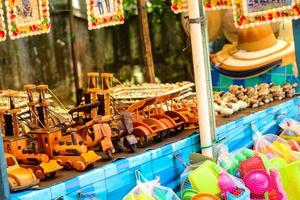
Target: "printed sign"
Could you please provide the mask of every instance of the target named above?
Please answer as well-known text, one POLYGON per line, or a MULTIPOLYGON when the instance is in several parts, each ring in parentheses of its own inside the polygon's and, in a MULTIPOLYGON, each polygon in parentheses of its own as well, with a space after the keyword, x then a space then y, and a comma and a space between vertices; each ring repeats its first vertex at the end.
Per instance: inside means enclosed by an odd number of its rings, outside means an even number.
POLYGON ((273 23, 288 19, 295 19, 299 18, 300 14, 300 0, 233 0, 234 3, 233 8, 234 15, 235 25, 240 28, 245 28, 259 25, 267 23, 273 23))
POLYGON ((88 26, 89 30, 102 28, 103 27, 116 25, 123 24, 124 22, 124 13, 122 5, 122 0, 86 0, 87 4, 87 6, 88 26))
POLYGON ((49 33, 51 27, 50 20, 49 8, 48 4, 48 0, 7 0, 6 3, 7 13, 7 17, 9 36, 13 40, 18 38, 36 35, 45 33, 49 33))

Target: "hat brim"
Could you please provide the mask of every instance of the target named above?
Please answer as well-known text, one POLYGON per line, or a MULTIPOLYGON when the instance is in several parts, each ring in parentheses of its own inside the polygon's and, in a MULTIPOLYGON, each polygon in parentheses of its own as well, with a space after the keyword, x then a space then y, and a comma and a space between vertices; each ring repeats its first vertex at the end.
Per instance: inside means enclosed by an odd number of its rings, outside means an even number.
POLYGON ((281 59, 283 63, 293 62, 295 58, 295 52, 294 45, 290 42, 281 40, 277 40, 277 43, 271 47, 263 50, 253 52, 249 52, 240 50, 224 59, 218 57, 218 53, 212 56, 212 62, 221 69, 228 71, 237 72, 249 71, 258 69, 268 65, 281 59))
POLYGON ((227 76, 231 78, 241 79, 245 79, 255 77, 265 73, 270 70, 276 67, 278 67, 282 65, 282 60, 278 60, 274 62, 256 69, 254 70, 241 71, 237 72, 233 71, 229 71, 222 69, 218 66, 217 66, 212 63, 212 67, 217 71, 225 76, 227 76))

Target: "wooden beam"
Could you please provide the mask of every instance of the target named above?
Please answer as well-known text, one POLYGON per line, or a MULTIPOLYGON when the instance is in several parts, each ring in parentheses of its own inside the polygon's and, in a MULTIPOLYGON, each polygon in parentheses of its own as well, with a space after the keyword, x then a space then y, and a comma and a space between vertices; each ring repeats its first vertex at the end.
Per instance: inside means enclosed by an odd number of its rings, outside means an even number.
POLYGON ((137 0, 138 16, 140 35, 142 48, 143 52, 144 62, 146 69, 146 71, 147 81, 151 83, 155 83, 155 72, 152 52, 150 35, 149 30, 148 20, 146 6, 146 0, 137 0))
POLYGON ((3 143, 1 129, 0 132, 0 199, 3 200, 10 200, 10 192, 8 182, 7 172, 6 167, 6 162, 4 154, 4 148, 3 143))

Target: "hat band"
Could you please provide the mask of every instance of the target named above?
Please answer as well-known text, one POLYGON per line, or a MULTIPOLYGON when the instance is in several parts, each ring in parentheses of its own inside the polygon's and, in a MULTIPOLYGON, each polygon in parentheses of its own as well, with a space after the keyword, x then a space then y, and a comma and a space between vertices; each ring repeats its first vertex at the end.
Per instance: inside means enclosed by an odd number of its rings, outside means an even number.
POLYGON ((274 35, 273 34, 269 34, 271 35, 266 36, 261 39, 257 41, 253 41, 249 42, 238 43, 238 49, 252 52, 253 51, 257 51, 269 48, 276 44, 277 41, 274 35))

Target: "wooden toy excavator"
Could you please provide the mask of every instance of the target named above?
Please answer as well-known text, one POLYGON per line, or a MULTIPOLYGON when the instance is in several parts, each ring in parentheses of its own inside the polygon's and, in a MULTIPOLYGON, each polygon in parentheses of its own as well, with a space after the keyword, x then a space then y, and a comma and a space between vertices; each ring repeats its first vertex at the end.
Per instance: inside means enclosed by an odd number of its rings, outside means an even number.
POLYGON ((36 86, 32 85, 25 85, 24 87, 28 94, 29 100, 28 106, 29 106, 31 114, 31 119, 32 123, 31 127, 36 127, 31 130, 28 134, 37 138, 38 144, 39 149, 43 149, 47 155, 51 158, 55 160, 61 165, 69 169, 75 169, 78 171, 84 171, 88 167, 93 167, 96 161, 100 159, 101 157, 97 155, 94 151, 88 150, 87 146, 83 142, 78 140, 77 135, 72 132, 70 141, 70 136, 63 136, 61 129, 56 127, 54 123, 50 123, 51 120, 49 114, 50 113, 49 106, 50 103, 46 100, 46 96, 45 94, 48 87, 47 85, 40 85, 36 86), (39 102, 35 102, 33 98, 31 98, 35 89, 39 92, 39 102))
POLYGON ((43 180, 49 176, 55 176, 56 172, 63 168, 57 162, 56 160, 50 160, 49 156, 44 153, 39 151, 37 141, 30 141, 26 136, 22 136, 20 132, 20 127, 17 115, 20 111, 20 109, 15 108, 13 100, 15 94, 11 93, 9 97, 10 99, 10 109, 7 109, 3 115, 4 121, 4 134, 3 138, 4 146, 4 151, 11 154, 15 156, 21 167, 28 168, 32 169, 34 173, 38 179, 43 180))

